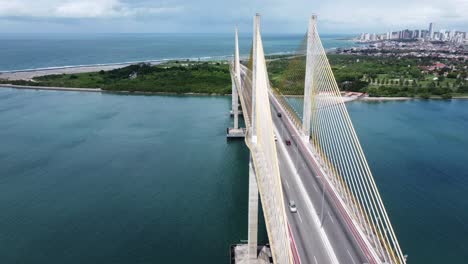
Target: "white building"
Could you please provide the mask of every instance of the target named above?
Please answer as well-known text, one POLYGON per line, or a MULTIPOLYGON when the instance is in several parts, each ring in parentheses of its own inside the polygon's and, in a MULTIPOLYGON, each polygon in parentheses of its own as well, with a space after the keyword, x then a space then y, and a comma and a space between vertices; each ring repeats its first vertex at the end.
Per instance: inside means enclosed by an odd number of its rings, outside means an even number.
POLYGON ((433 39, 434 35, 433 37, 434 33, 434 24, 431 22, 429 25, 429 39, 433 39))

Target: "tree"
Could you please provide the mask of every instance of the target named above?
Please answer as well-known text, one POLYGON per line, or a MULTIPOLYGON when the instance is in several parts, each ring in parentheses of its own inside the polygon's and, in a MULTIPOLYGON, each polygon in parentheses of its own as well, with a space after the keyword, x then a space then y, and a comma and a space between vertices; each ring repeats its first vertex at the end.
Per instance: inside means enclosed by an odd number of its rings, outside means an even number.
POLYGON ((457 76, 457 73, 453 72, 451 74, 450 72, 447 76, 447 78, 449 78, 453 79, 457 78, 458 74, 457 76))

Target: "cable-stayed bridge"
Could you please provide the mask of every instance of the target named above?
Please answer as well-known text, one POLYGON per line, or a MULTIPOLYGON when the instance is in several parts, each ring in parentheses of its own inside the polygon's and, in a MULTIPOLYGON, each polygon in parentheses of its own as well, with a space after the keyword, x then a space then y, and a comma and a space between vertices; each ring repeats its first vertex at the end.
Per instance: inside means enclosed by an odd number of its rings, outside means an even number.
POLYGON ((257 245, 258 209, 259 196, 262 206, 272 255, 273 263, 343 263, 347 264, 370 263, 402 264, 406 262, 361 146, 348 113, 317 31, 317 16, 311 16, 308 31, 297 52, 286 59, 282 58, 265 59, 260 29, 260 15, 255 15, 254 20, 253 40, 249 61, 240 62, 237 28, 235 36, 235 55, 231 64, 232 92, 232 113, 234 117, 234 127, 228 129, 228 137, 244 137, 250 152, 248 235, 247 253, 240 263, 259 263, 257 245), (267 67, 273 67, 278 59, 287 64, 283 72, 270 81, 267 67), (246 128, 239 128, 239 103, 242 110, 246 128))

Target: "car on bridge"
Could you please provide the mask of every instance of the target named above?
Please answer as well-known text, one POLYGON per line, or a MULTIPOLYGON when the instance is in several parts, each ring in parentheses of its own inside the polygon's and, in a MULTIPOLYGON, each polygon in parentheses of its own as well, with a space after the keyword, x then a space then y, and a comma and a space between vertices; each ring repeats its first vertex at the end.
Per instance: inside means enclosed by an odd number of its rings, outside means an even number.
POLYGON ((291 213, 295 213, 297 212, 297 208, 294 201, 290 200, 289 203, 289 208, 291 213))
POLYGON ((291 145, 291 141, 288 139, 286 140, 285 141, 286 145, 289 146, 291 145))
POLYGON ((282 116, 281 112, 278 112, 277 115, 280 119, 282 116))

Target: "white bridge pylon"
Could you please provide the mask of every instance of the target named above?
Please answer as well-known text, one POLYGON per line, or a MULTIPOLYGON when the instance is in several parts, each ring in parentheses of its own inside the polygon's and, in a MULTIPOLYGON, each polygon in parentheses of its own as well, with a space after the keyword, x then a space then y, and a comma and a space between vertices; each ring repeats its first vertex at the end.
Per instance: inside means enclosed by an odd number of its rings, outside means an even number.
POLYGON ((234 84, 233 89, 237 88, 237 92, 240 96, 241 104, 247 131, 245 141, 251 152, 251 160, 254 168, 250 170, 249 199, 249 232, 248 258, 247 263, 257 263, 257 219, 258 209, 257 189, 260 196, 271 250, 274 263, 293 263, 288 227, 276 148, 273 132, 274 128, 271 114, 269 96, 269 83, 260 30, 260 17, 258 13, 254 18, 253 49, 253 65, 251 85, 244 86, 246 80, 241 80, 238 48, 236 35, 236 49, 233 63, 231 67, 231 73, 234 84), (255 179, 252 184, 252 176, 255 179))

